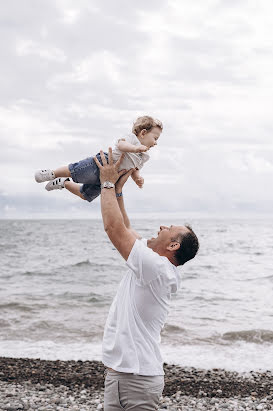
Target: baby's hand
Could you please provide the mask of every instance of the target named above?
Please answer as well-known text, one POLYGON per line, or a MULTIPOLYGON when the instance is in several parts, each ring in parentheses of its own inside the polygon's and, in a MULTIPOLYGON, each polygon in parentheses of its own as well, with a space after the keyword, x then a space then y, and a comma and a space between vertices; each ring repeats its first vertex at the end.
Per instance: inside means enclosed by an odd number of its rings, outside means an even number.
POLYGON ((142 188, 144 184, 144 178, 140 176, 138 177, 134 180, 135 182, 139 187, 140 188, 142 188))
POLYGON ((142 152, 146 152, 149 148, 144 145, 140 145, 135 147, 135 152, 138 153, 142 152))

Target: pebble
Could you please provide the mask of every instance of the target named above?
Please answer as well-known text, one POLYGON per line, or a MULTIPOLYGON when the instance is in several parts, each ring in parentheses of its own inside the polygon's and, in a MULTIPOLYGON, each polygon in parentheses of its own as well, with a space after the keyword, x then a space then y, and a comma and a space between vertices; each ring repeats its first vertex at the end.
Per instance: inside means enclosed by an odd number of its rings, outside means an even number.
MULTIPOLYGON (((67 387, 61 385, 57 387, 52 386, 50 392, 41 389, 36 384, 31 385, 24 383, 9 383, 0 381, 0 404, 1 402, 0 411, 16 411, 20 410, 35 411, 66 411, 64 410, 78 411, 103 410, 103 390, 97 391, 86 390, 84 394, 84 400, 82 399, 83 393, 79 390, 67 389, 67 387), (56 399, 60 399, 58 406, 56 399)), ((196 410, 205 411, 230 411, 273 410, 273 400, 272 396, 267 398, 259 399, 250 396, 242 398, 230 398, 212 397, 214 398, 185 396, 178 392, 170 397, 162 396, 159 405, 159 411, 198 411, 196 410)))
MULTIPOLYGON (((67 410, 78 411, 103 410, 104 401, 104 372, 105 368, 101 362, 95 361, 46 361, 27 359, 12 359, 0 357, 0 411, 63 411, 67 410)), ((200 411, 204 410, 213 411, 234 411, 273 410, 273 373, 269 371, 263 373, 255 372, 241 374, 218 369, 204 370, 187 367, 183 368, 178 366, 164 363, 165 379, 165 385, 158 409, 162 411, 200 411)))

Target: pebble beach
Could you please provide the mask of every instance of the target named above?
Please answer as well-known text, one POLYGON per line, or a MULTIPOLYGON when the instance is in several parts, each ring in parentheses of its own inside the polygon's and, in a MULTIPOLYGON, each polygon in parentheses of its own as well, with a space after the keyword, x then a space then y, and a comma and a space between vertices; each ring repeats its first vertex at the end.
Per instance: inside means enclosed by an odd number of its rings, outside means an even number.
MULTIPOLYGON (((0 411, 6 411, 27 410, 32 411, 57 411, 70 410, 74 411, 103 410, 103 402, 105 371, 104 365, 98 361, 51 361, 36 359, 24 359, 0 357, 0 411)), ((158 410, 212 410, 273 410, 273 375, 272 371, 243 373, 231 372, 219 369, 205 370, 193 368, 185 368, 164 363, 165 379, 165 386, 158 410)))

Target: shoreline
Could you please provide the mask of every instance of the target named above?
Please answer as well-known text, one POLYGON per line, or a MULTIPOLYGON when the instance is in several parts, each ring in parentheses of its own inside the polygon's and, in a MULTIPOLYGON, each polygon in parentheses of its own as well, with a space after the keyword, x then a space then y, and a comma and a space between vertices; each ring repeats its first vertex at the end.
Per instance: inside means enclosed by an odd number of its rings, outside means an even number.
MULTIPOLYGON (((0 397, 1 405, 6 404, 4 410, 36 410, 38 405, 31 402, 33 398, 44 400, 45 393, 49 402, 54 399, 56 405, 48 404, 42 410, 61 410, 65 409, 78 410, 103 409, 104 374, 105 366, 99 361, 55 361, 35 359, 0 357, 0 397), (24 404, 24 397, 24 392, 26 399, 24 404)), ((232 404, 233 408, 228 407, 225 409, 240 409, 238 403, 254 403, 260 408, 248 408, 252 409, 273 409, 273 371, 241 373, 228 371, 220 369, 205 370, 164 363, 165 385, 160 409, 180 410, 183 403, 183 410, 194 410, 197 403, 203 404, 201 409, 217 410, 217 404, 232 404), (236 402, 238 408, 234 408, 236 402)), ((241 409, 247 409, 243 405, 241 409)))

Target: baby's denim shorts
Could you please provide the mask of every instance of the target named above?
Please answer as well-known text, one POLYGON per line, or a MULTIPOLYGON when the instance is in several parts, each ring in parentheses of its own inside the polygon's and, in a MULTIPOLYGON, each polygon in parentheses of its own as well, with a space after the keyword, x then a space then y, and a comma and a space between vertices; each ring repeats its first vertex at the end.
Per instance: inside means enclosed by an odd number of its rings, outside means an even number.
MULTIPOLYGON (((85 159, 78 162, 69 164, 69 168, 72 178, 74 182, 83 184, 80 189, 80 191, 86 200, 90 202, 100 195, 101 190, 100 175, 99 169, 92 156, 85 159)), ((101 158, 99 153, 95 155, 101 164, 102 164, 101 158)), ((108 154, 104 153, 106 160, 108 160, 108 154)))

